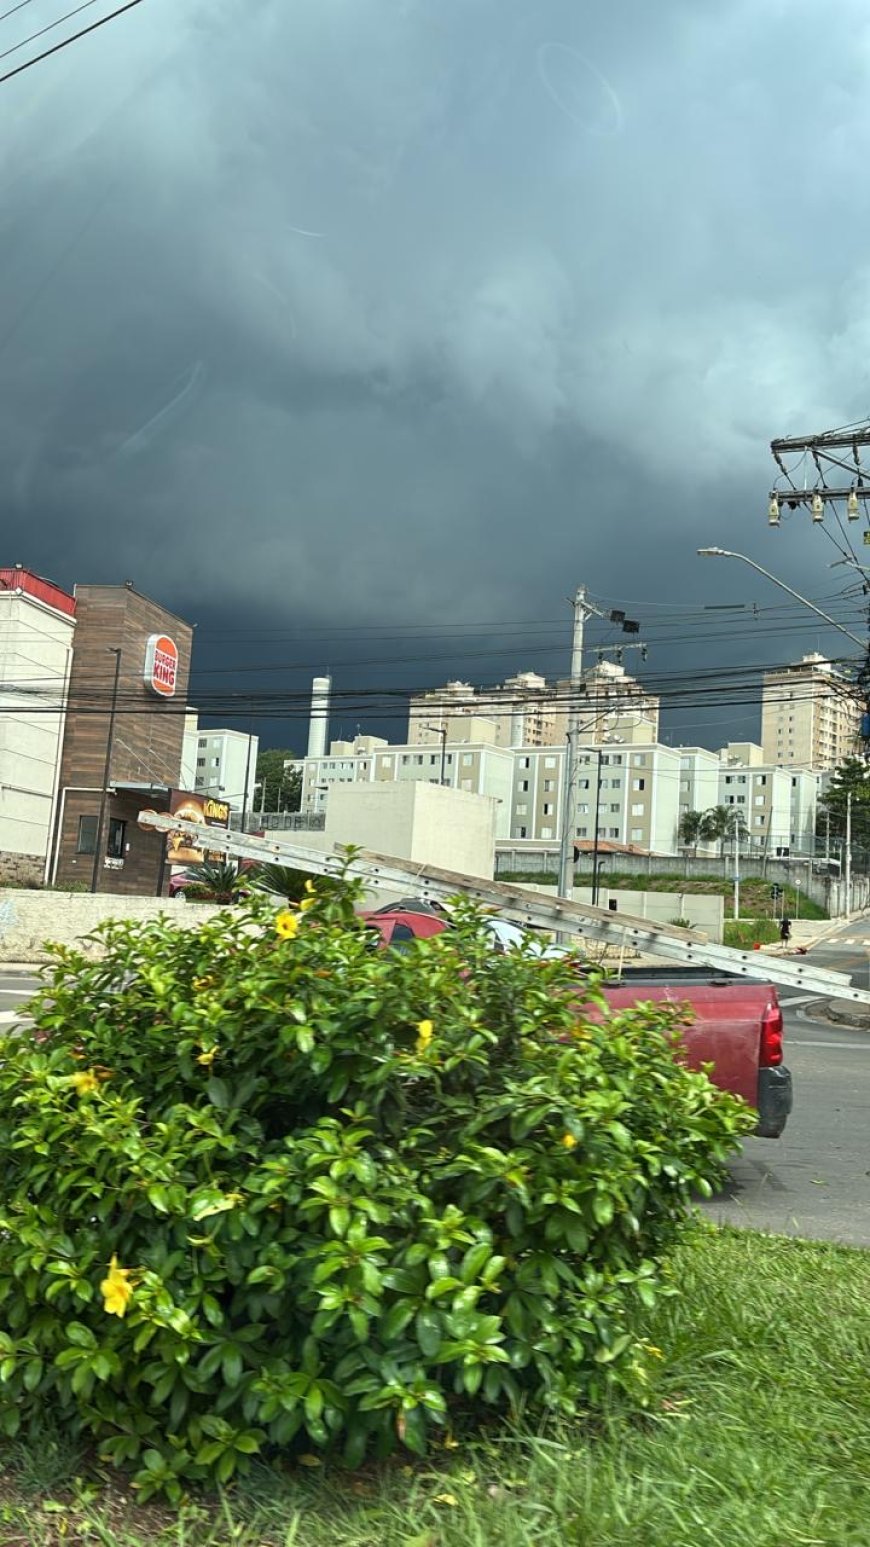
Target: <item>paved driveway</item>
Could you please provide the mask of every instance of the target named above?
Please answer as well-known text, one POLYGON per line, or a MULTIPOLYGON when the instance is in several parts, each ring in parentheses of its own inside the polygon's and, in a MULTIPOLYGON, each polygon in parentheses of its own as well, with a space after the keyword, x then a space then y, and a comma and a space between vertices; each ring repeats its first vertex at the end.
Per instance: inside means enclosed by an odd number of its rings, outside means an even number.
POLYGON ((39 985, 37 978, 16 973, 6 972, 0 966, 0 1033, 17 1023, 21 1017, 21 1008, 37 989, 39 985))

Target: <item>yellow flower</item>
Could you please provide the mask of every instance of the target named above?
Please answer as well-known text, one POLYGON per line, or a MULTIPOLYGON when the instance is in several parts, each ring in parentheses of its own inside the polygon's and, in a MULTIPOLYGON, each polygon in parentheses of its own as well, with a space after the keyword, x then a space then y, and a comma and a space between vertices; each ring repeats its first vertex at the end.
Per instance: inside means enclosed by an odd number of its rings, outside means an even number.
POLYGON ((295 914, 289 910, 284 910, 277 915, 275 922, 276 932, 281 939, 294 939, 299 930, 299 921, 295 914))
POLYGON ((197 1058, 197 1064, 210 1068, 213 1063, 218 1052, 218 1048, 216 1044, 199 1054, 197 1058))
POLYGON ((315 896, 308 896, 299 902, 299 909, 301 912, 305 912, 316 905, 317 899, 315 896))
POLYGON ((418 1054, 424 1054, 428 1048, 432 1040, 434 1032, 433 1021, 425 1019, 417 1023, 417 1027, 418 1035, 416 1045, 416 1050, 418 1054))
POLYGON ((577 1139, 569 1133, 565 1133, 561 1141, 562 1145, 569 1150, 573 1149, 577 1143, 577 1139))
POLYGON ((82 1071, 71 1076, 71 1083, 76 1092, 80 1097, 91 1094, 99 1089, 99 1079, 93 1071, 82 1071))
POLYGON ((100 1291, 103 1297, 105 1312, 123 1318, 133 1296, 133 1288, 130 1281, 133 1270, 119 1267, 116 1254, 111 1259, 107 1276, 100 1284, 100 1291))
POLYGON ((313 881, 310 877, 305 880, 305 891, 310 895, 314 894, 316 889, 313 881))

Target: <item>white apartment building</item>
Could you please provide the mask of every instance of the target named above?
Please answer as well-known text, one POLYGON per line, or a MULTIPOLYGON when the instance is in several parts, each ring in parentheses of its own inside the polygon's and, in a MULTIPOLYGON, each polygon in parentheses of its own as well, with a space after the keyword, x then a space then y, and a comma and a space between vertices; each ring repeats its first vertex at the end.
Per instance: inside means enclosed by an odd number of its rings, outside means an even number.
POLYGON ((437 743, 449 720, 462 716, 485 717, 495 725, 495 745, 506 748, 562 746, 566 741, 570 708, 576 709, 584 737, 596 746, 616 739, 644 744, 657 742, 659 731, 659 698, 649 694, 621 665, 603 660, 583 673, 579 688, 568 680, 551 683, 535 672, 521 672, 495 687, 480 689, 458 679, 430 692, 413 696, 410 701, 408 743, 426 745, 437 743))
POLYGON ((785 768, 766 762, 762 746, 751 743, 730 743, 720 752, 721 768, 718 803, 738 809, 742 815, 751 850, 774 857, 792 852, 811 853, 814 849, 816 813, 820 776, 808 770, 785 768))
MULTIPOLYGON (((678 807, 678 836, 681 818, 689 812, 706 812, 720 803, 720 791, 721 755, 701 747, 679 747, 680 765, 680 777, 678 807)), ((700 843, 696 846, 699 853, 713 853, 717 846, 710 843, 700 843)))
POLYGON ((437 748, 416 741, 397 746, 375 737, 359 737, 353 742, 333 741, 326 755, 302 760, 302 812, 319 812, 327 809, 330 788, 338 784, 419 781, 445 785, 465 792, 488 796, 496 802, 496 837, 509 838, 512 810, 514 757, 510 750, 496 746, 494 724, 485 718, 462 715, 448 720, 446 744, 439 738, 437 748))
POLYGON ((764 673, 762 691, 762 744, 765 763, 798 769, 831 770, 856 751, 859 743, 861 709, 849 680, 822 655, 812 652, 794 666, 764 673))
POLYGON ((257 735, 229 729, 206 730, 199 727, 196 714, 192 712, 186 716, 182 760, 182 777, 185 781, 184 788, 196 793, 208 793, 227 800, 235 811, 255 809, 256 768, 259 746, 257 735))
POLYGON ((0 880, 36 885, 43 881, 56 803, 75 622, 75 600, 57 586, 20 567, 0 569, 0 880))

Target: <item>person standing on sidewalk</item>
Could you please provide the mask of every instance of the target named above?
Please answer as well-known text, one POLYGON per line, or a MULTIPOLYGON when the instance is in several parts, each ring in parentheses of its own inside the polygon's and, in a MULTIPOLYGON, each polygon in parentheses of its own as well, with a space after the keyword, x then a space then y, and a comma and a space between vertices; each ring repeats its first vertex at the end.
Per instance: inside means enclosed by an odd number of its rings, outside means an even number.
POLYGON ((783 946, 787 945, 791 936, 791 920, 787 915, 783 915, 780 924, 780 939, 783 946))

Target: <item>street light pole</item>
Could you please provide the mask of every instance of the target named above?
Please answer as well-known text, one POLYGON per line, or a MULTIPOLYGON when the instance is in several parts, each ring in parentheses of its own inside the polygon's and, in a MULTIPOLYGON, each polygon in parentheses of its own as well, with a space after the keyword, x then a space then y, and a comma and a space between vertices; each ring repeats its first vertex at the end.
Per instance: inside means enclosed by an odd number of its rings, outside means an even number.
POLYGON ((121 659, 121 649, 117 647, 110 647, 108 652, 115 655, 114 675, 109 722, 107 732, 105 763, 95 844, 90 893, 97 893, 102 849, 102 840, 108 800, 111 762, 118 694, 121 659))
POLYGON ((743 562, 805 606, 836 630, 845 635, 864 652, 867 643, 839 623, 798 592, 746 555, 718 547, 704 547, 697 550, 698 556, 723 557, 736 559, 743 562))
POLYGON ((443 725, 438 727, 426 726, 425 729, 433 734, 437 734, 441 739, 441 750, 440 783, 443 787, 446 782, 446 757, 447 727, 443 725))

